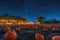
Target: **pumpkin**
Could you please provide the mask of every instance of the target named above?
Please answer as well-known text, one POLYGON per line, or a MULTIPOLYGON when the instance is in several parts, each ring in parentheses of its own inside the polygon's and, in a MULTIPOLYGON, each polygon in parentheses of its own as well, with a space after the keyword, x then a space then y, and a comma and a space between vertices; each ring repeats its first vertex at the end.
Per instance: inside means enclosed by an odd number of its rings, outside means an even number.
POLYGON ((33 26, 33 30, 37 30, 37 26, 33 26))
POLYGON ((17 29, 16 27, 16 32, 20 32, 21 29, 18 27, 17 29))
POLYGON ((53 31, 57 31, 57 28, 52 28, 53 31))
POLYGON ((11 30, 13 31, 9 30, 11 31, 6 32, 4 36, 4 40, 16 40, 17 35, 15 31, 16 30, 11 30))
POLYGON ((60 40, 60 36, 54 36, 53 35, 52 40, 60 40))
POLYGON ((7 28, 4 28, 5 33, 6 31, 10 31, 10 27, 5 27, 7 28))
POLYGON ((44 40, 44 36, 41 34, 40 33, 36 33, 35 35, 35 39, 38 40, 44 40))

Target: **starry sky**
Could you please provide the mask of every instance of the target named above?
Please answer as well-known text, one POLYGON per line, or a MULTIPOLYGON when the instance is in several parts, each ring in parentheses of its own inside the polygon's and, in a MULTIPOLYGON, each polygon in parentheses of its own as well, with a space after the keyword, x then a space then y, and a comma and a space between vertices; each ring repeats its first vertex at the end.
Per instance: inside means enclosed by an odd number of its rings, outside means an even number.
POLYGON ((29 21, 33 21, 34 22, 37 17, 41 16, 45 16, 47 20, 48 19, 55 18, 59 20, 60 20, 60 0, 0 0, 0 15, 5 14, 3 13, 8 13, 10 15, 16 16, 20 16, 25 18, 29 21))

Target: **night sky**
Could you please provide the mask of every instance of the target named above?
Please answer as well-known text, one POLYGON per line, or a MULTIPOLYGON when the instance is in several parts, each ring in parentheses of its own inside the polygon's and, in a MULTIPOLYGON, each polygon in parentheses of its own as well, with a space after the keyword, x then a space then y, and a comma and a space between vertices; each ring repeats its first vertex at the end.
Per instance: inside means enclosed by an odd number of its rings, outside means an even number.
POLYGON ((5 13, 9 13, 11 15, 16 16, 20 16, 25 18, 29 21, 35 21, 36 18, 40 16, 44 16, 48 19, 52 18, 56 18, 56 19, 60 20, 60 0, 0 0, 0 15, 4 14, 5 13))

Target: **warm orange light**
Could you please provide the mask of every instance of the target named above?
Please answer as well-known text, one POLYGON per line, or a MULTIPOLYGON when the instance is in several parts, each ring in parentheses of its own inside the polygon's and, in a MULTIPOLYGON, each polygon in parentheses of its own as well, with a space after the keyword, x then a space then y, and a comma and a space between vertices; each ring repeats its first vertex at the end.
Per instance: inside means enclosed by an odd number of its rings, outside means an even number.
POLYGON ((16 24, 20 24, 22 23, 18 23, 16 24))
POLYGON ((20 23, 23 24, 25 23, 20 23))
POLYGON ((9 22, 16 22, 18 21, 14 20, 10 19, 9 22))
POLYGON ((0 22, 8 22, 8 20, 4 19, 0 19, 0 22))
POLYGON ((14 24, 12 23, 5 23, 8 24, 14 24))
POLYGON ((36 24, 40 24, 40 22, 36 22, 36 24))
POLYGON ((33 22, 29 22, 26 24, 36 24, 33 22))
POLYGON ((31 23, 26 23, 29 24, 31 23))
POLYGON ((4 25, 4 23, 0 23, 0 25, 4 25))

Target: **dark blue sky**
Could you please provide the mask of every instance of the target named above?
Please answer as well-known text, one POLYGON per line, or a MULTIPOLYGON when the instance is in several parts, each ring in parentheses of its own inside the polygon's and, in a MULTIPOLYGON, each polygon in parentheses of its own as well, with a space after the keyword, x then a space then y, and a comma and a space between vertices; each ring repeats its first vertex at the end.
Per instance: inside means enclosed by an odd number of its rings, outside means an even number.
POLYGON ((56 18, 56 19, 60 20, 60 0, 0 0, 0 15, 5 13, 9 13, 11 15, 21 16, 25 18, 27 18, 28 21, 35 21, 35 19, 39 16, 44 16, 48 19, 52 18, 56 18))

